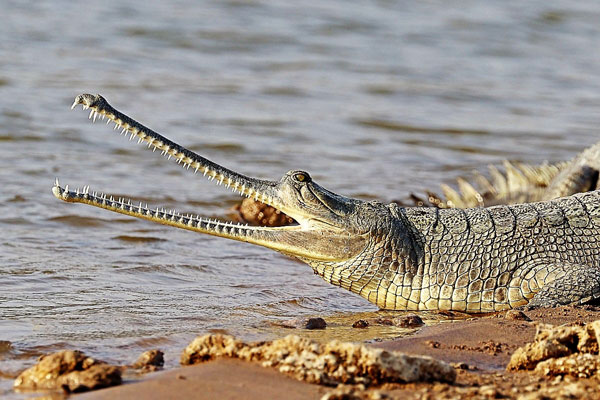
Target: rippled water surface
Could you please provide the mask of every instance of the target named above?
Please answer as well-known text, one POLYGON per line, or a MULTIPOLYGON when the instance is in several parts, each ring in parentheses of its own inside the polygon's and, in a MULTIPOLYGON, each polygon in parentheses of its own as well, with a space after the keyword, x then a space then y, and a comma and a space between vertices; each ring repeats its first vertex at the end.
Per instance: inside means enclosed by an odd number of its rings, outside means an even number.
MULTIPOLYGON (((55 199, 49 191, 56 176, 64 183, 128 196, 152 204, 224 219, 239 197, 120 137, 101 124, 92 125, 81 110, 68 110, 76 93, 102 93, 114 106, 161 133, 227 167, 255 177, 277 179, 289 169, 307 169, 321 185, 344 195, 388 201, 429 189, 506 158, 531 162, 567 159, 600 137, 600 3, 593 1, 460 1, 395 2, 391 1, 171 1, 34 2, 3 1, 0 50, 0 376, 8 376, 33 363, 37 355, 64 347, 77 348, 109 361, 130 362, 143 350, 157 347, 166 350, 169 365, 175 365, 180 350, 197 334, 220 329, 252 340, 288 333, 272 324, 300 316, 323 316, 334 322, 376 312, 376 308, 360 298, 320 281, 307 266, 263 248, 182 231, 55 199)), ((403 334, 395 330, 367 332, 354 340, 403 334)), ((340 330, 340 336, 354 338, 349 330, 340 330)))

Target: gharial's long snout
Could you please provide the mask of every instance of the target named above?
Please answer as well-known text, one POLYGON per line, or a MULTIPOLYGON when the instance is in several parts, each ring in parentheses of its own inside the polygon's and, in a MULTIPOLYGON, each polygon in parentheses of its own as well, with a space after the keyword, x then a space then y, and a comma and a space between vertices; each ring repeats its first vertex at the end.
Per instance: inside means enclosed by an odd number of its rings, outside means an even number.
POLYGON ((89 118, 93 120, 102 119, 115 124, 115 129, 121 129, 122 134, 130 133, 131 139, 136 137, 154 151, 158 149, 164 155, 196 173, 200 172, 209 179, 223 185, 244 196, 251 197, 280 210, 296 220, 298 225, 273 228, 251 226, 207 219, 199 216, 185 215, 162 209, 151 209, 146 205, 136 205, 129 199, 116 199, 102 194, 90 193, 88 186, 71 192, 67 186, 63 188, 56 182, 52 190, 56 197, 67 202, 84 203, 116 212, 180 228, 260 245, 294 256, 323 261, 341 261, 351 258, 364 249, 366 242, 365 236, 348 224, 344 217, 358 201, 334 194, 322 188, 311 180, 309 174, 303 171, 291 171, 278 182, 251 178, 223 167, 187 149, 146 127, 115 109, 101 95, 82 94, 77 96, 72 108, 82 104, 83 109, 90 109, 89 118))

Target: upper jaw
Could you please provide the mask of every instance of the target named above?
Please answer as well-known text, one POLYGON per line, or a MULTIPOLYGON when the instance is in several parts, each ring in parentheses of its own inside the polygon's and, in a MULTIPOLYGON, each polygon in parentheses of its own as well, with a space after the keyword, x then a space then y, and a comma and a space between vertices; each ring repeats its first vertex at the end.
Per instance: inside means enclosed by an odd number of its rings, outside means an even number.
POLYGON ((240 194, 257 200, 277 208, 276 193, 277 182, 252 178, 223 167, 183 147, 136 121, 112 107, 101 95, 81 94, 75 98, 72 108, 82 104, 84 110, 90 109, 89 119, 94 120, 98 119, 107 120, 107 124, 111 122, 115 123, 115 129, 121 129, 121 134, 130 134, 130 139, 137 137, 139 143, 144 143, 154 151, 158 149, 166 157, 174 160, 185 168, 192 169, 196 173, 200 172, 209 179, 225 186, 240 194))

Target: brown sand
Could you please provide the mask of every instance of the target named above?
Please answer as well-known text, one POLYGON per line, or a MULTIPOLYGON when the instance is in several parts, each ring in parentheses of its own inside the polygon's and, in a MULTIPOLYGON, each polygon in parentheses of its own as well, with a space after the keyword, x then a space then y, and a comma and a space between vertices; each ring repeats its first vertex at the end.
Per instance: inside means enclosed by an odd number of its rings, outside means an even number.
POLYGON ((288 377, 272 369, 264 368, 257 364, 231 359, 220 359, 207 363, 153 374, 143 381, 88 393, 77 395, 77 399, 113 400, 124 399, 232 399, 271 399, 284 398, 292 400, 320 398, 328 389, 318 385, 307 384, 288 377))
MULTIPOLYGON (((408 384, 388 384, 378 388, 363 390, 359 389, 353 390, 357 398, 368 398, 376 390, 381 395, 391 398, 511 398, 538 399, 570 396, 574 398, 600 398, 599 379, 550 378, 531 372, 507 372, 505 368, 513 351, 534 339, 536 322, 558 325, 568 323, 585 323, 600 319, 600 308, 587 306, 537 310, 525 312, 532 321, 509 319, 505 313, 424 327, 414 336, 374 344, 373 346, 419 355, 427 355, 455 364, 459 375, 455 384, 430 383, 408 384)), ((334 389, 293 380, 275 371, 252 363, 235 360, 222 359, 203 364, 150 375, 142 381, 79 395, 83 399, 124 399, 139 398, 158 399, 179 398, 202 399, 257 399, 272 398, 303 399, 320 398, 334 389)))

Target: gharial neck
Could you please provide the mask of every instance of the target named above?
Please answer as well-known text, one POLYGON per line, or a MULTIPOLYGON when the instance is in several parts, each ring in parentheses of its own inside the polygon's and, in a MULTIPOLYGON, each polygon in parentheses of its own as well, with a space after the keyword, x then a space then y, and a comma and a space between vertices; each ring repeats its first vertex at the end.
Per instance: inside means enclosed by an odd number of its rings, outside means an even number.
POLYGON ((425 272, 425 265, 423 257, 423 233, 405 216, 405 209, 400 207, 396 203, 385 206, 381 204, 381 211, 376 219, 378 225, 373 228, 368 237, 368 243, 362 252, 352 259, 340 262, 317 261, 308 259, 298 258, 310 265, 315 273, 331 284, 341 287, 363 297, 383 309, 409 309, 408 300, 401 304, 403 297, 393 295, 404 286, 408 288, 420 290, 425 272))

